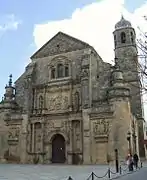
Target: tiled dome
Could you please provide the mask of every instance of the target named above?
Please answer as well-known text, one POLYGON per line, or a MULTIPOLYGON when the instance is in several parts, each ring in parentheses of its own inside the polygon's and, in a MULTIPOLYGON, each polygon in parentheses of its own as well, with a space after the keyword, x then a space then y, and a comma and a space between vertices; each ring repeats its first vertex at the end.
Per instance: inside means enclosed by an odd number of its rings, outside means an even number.
POLYGON ((117 24, 116 22, 115 29, 118 29, 128 27, 132 27, 130 22, 124 19, 123 15, 121 19, 117 24))

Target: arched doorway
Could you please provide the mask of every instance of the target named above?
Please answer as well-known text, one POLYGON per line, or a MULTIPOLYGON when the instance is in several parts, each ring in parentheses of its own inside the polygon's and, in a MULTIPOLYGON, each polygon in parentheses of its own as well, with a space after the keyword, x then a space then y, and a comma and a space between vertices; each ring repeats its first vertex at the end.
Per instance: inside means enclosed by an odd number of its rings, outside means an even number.
POLYGON ((53 137, 52 144, 52 163, 64 163, 65 161, 65 140, 63 136, 59 134, 57 134, 53 137))

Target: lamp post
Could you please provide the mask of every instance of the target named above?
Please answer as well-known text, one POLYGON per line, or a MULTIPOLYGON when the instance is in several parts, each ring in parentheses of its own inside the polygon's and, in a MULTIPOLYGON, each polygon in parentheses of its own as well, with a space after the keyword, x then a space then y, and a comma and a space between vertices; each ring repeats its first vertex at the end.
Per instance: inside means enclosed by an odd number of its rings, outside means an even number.
POLYGON ((129 146, 129 151, 131 152, 129 152, 132 156, 131 147, 131 133, 129 131, 127 134, 127 138, 129 146))
POLYGON ((119 168, 118 155, 118 151, 119 150, 115 149, 115 160, 116 172, 117 174, 119 172, 119 168))

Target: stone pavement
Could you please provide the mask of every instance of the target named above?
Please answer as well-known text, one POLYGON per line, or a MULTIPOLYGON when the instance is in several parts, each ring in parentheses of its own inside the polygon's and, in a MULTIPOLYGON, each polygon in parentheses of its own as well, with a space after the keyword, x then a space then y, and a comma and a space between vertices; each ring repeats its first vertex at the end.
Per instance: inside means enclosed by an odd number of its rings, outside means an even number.
MULTIPOLYGON (((104 175, 108 169, 108 166, 104 165, 94 165, 88 166, 84 165, 80 166, 64 165, 28 165, 0 164, 0 180, 67 180, 70 175, 73 179, 74 180, 87 180, 92 171, 93 172, 98 176, 100 177, 104 175)), ((114 174, 110 176, 113 177, 115 177, 119 175, 120 174, 114 174)), ((114 172, 116 172, 115 171, 114 167, 111 167, 111 171, 114 172)), ((100 178, 103 180, 108 179, 108 175, 104 178, 100 178)), ((126 170, 125 173, 127 172, 126 170)))
POLYGON ((147 168, 145 167, 144 167, 138 171, 131 174, 126 175, 119 178, 119 180, 146 180, 147 178, 147 168))

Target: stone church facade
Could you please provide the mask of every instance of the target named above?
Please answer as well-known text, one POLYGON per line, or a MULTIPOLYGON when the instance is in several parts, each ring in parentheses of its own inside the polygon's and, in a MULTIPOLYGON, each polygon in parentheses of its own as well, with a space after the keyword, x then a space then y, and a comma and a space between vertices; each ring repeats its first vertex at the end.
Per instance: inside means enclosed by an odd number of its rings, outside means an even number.
POLYGON ((12 76, 10 76, 9 82, 5 89, 4 99, 0 103, 0 161, 8 161, 23 163, 42 163, 46 164, 55 163, 78 164, 89 164, 106 163, 114 160, 117 152, 120 160, 124 160, 129 151, 139 153, 141 157, 144 157, 143 132, 142 126, 144 121, 143 117, 139 84, 139 80, 136 63, 137 59, 137 51, 135 38, 135 32, 130 22, 123 18, 116 24, 114 33, 115 53, 115 65, 113 66, 104 62, 92 46, 61 32, 58 33, 34 54, 31 58, 31 63, 26 67, 25 71, 17 80, 14 87, 12 81, 12 76), (127 140, 128 132, 130 132, 130 141, 127 140))

